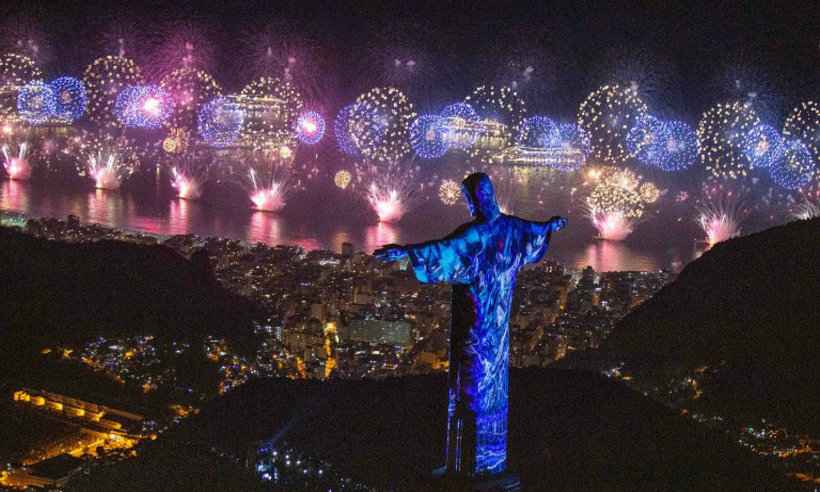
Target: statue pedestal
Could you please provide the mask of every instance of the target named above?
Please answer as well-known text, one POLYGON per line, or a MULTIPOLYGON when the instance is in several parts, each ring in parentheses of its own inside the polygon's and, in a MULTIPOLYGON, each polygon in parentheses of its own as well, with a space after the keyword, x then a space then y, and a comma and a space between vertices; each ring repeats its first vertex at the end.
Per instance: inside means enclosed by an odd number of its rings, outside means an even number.
POLYGON ((445 491, 472 492, 519 492, 522 490, 519 476, 515 473, 508 471, 496 475, 486 476, 466 477, 448 476, 443 473, 443 468, 434 470, 432 479, 430 483, 432 490, 445 491))

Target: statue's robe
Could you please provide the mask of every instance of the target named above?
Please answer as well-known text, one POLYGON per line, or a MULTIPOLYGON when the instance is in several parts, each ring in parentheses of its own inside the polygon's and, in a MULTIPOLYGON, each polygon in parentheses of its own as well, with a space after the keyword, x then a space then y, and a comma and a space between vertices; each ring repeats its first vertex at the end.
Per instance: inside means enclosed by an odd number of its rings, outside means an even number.
POLYGON ((443 239, 405 246, 415 275, 421 283, 453 283, 448 385, 449 393, 446 462, 446 473, 456 475, 496 474, 505 471, 507 452, 509 347, 510 340, 509 319, 517 271, 526 264, 538 262, 547 251, 550 235, 558 226, 552 222, 535 222, 499 213, 491 184, 480 183, 467 190, 468 203, 477 219, 461 226, 443 239))

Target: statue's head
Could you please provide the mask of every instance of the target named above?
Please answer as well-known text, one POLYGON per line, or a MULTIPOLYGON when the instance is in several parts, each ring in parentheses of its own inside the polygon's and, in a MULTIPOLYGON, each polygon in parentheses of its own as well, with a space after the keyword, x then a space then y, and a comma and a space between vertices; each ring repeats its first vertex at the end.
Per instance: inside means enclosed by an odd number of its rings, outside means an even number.
POLYGON ((487 221, 491 221, 500 215, 499 208, 497 204, 493 186, 489 176, 480 172, 469 174, 462 182, 462 192, 464 196, 471 215, 479 219, 487 221))

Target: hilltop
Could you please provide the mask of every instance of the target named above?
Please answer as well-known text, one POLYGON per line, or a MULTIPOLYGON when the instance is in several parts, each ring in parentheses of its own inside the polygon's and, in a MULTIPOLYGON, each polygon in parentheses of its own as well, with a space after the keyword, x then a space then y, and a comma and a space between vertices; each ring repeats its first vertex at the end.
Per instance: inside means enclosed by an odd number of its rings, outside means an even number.
POLYGON ((699 379, 701 395, 691 405, 717 414, 782 422, 797 430, 820 433, 820 387, 817 383, 820 366, 817 350, 820 345, 820 219, 794 222, 717 244, 698 259, 687 265, 677 278, 619 322, 598 351, 576 354, 562 362, 562 366, 602 370, 623 365, 621 371, 634 377, 636 384, 648 389, 667 386, 690 376, 699 379))

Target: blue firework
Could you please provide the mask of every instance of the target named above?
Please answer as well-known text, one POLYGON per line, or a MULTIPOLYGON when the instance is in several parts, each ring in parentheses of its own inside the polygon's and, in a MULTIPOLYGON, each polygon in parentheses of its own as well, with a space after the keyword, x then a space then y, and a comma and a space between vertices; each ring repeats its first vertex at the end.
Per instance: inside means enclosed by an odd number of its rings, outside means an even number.
POLYGON ((477 121, 479 118, 474 108, 468 103, 459 102, 447 106, 440 112, 440 116, 444 118, 455 117, 470 121, 477 121))
POLYGON ((114 113, 120 123, 127 127, 153 129, 158 129, 171 115, 173 111, 173 100, 167 92, 158 86, 154 85, 135 85, 127 87, 118 94, 114 107, 114 113))
POLYGON ((660 145, 660 141, 663 140, 662 133, 664 130, 663 122, 653 116, 647 114, 638 119, 635 124, 629 131, 626 136, 626 146, 630 156, 633 157, 645 165, 658 166, 658 162, 661 152, 660 145))
POLYGON ((658 167, 663 170, 669 172, 681 171, 687 169, 693 165, 698 156, 697 137, 693 128, 689 125, 681 121, 672 120, 664 122, 657 147, 658 153, 654 163, 658 167))
POLYGON ((559 137, 559 145, 571 147, 575 148, 581 151, 585 157, 588 157, 591 151, 591 143, 588 134, 582 130, 574 123, 562 123, 558 125, 559 137))
POLYGON ((785 142, 783 146, 784 148, 783 157, 772 164, 769 169, 771 178, 777 185, 790 190, 796 190, 804 187, 809 184, 817 171, 811 152, 808 147, 801 141, 796 139, 785 142))
POLYGON ((426 114, 419 117, 412 123, 409 130, 410 136, 410 142, 413 149, 418 156, 423 159, 435 159, 441 157, 446 154, 448 147, 442 137, 442 118, 439 116, 426 114))
POLYGON ((244 111, 236 104, 223 97, 216 97, 202 107, 199 111, 197 125, 200 136, 207 145, 214 147, 226 147, 235 144, 240 136, 245 117, 244 111))
POLYGON ((782 158, 784 150, 783 143, 783 139, 779 132, 771 126, 764 124, 759 124, 752 128, 744 138, 743 146, 743 150, 752 168, 768 168, 777 161, 782 158))
POLYGON ((318 143, 323 137, 325 130, 325 122, 323 117, 318 113, 314 111, 306 111, 299 115, 296 122, 296 134, 298 139, 304 143, 310 145, 318 143))
POLYGON ((339 149, 348 156, 354 157, 358 157, 360 154, 357 147, 350 134, 348 128, 348 124, 352 110, 354 105, 351 104, 343 108, 338 112, 334 121, 334 132, 339 149))
POLYGON ((38 81, 26 84, 19 90, 17 98, 17 110, 20 117, 30 124, 35 125, 39 125, 47 122, 54 112, 55 101, 54 94, 50 86, 38 81))
POLYGON ((65 76, 55 79, 49 83, 54 95, 54 111, 53 115, 56 119, 70 123, 74 122, 82 117, 86 110, 87 102, 87 96, 84 84, 79 80, 72 77, 65 76))
POLYGON ((561 135, 558 126, 552 119, 544 116, 533 116, 522 120, 517 137, 517 143, 523 146, 544 148, 557 146, 561 140, 561 135))

